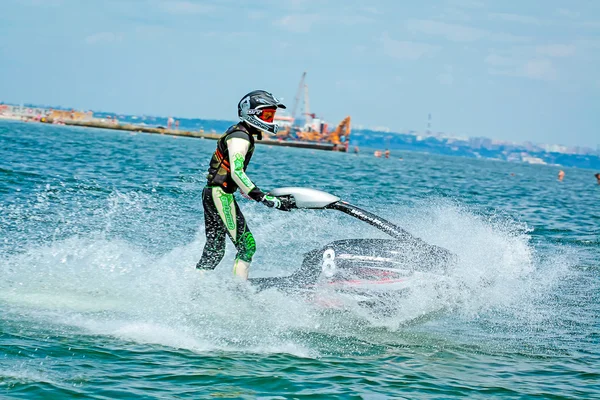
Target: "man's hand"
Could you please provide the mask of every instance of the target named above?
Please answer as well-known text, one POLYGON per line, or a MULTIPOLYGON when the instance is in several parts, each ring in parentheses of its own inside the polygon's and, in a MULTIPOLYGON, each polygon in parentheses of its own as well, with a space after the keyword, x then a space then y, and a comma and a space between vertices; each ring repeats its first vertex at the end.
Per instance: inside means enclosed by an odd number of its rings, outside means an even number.
POLYGON ((245 193, 241 190, 239 191, 242 196, 243 197, 249 200, 255 200, 247 194, 245 193))
POLYGON ((294 208, 296 208, 296 204, 294 199, 295 198, 286 196, 282 196, 277 198, 280 200, 280 206, 276 208, 280 210, 285 211, 289 211, 294 208))
POLYGON ((273 207, 278 209, 282 211, 289 211, 293 208, 295 208, 295 202, 293 198, 282 196, 275 196, 265 195, 262 201, 262 203, 269 207, 273 207))

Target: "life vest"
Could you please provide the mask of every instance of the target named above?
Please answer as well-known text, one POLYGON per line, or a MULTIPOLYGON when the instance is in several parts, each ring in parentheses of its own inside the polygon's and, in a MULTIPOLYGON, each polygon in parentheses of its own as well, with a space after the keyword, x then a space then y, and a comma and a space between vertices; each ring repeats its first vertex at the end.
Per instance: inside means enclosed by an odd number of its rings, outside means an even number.
POLYGON ((231 127, 218 139, 216 151, 213 153, 208 170, 207 181, 207 186, 219 186, 227 193, 234 193, 238 187, 231 177, 231 166, 229 160, 229 154, 227 144, 228 140, 234 138, 241 138, 249 141, 250 145, 245 157, 243 170, 245 171, 250 161, 254 151, 255 144, 255 140, 253 136, 246 127, 241 122, 231 127))

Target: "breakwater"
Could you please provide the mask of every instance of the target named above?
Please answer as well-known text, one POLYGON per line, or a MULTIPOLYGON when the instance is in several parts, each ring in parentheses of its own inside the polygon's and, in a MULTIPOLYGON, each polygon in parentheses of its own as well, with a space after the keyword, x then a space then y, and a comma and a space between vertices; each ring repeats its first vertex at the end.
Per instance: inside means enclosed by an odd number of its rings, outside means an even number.
MULTIPOLYGON (((208 139, 216 140, 220 138, 221 134, 215 133, 209 133, 202 131, 192 131, 135 124, 123 124, 110 121, 96 119, 90 120, 54 120, 51 118, 45 118, 40 121, 46 123, 58 123, 71 126, 75 126, 136 132, 143 132, 147 133, 208 139)), ((346 147, 330 143, 283 140, 275 140, 267 138, 256 142, 258 144, 314 149, 321 150, 347 152, 346 147)))

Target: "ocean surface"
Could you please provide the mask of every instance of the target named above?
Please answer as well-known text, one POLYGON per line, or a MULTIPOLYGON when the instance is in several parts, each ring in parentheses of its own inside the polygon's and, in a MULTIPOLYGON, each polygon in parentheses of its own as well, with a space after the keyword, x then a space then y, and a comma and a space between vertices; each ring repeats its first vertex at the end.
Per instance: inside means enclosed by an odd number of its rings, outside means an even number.
MULTIPOLYGON (((238 398, 245 399, 321 398, 408 399, 491 398, 600 399, 600 188, 590 170, 565 168, 564 182, 556 180, 560 167, 528 165, 400 152, 378 160, 368 150, 358 155, 258 145, 247 174, 264 190, 288 185, 322 189, 388 219, 430 243, 447 248, 459 257, 448 275, 452 283, 434 292, 413 293, 393 312, 379 316, 357 307, 333 312, 273 290, 257 293, 231 277, 234 249, 229 242, 227 256, 214 273, 202 276, 193 268, 201 253, 204 240, 201 194, 206 167, 216 142, 208 140, 0 121, 0 398, 53 399, 83 398, 104 399, 238 398)), ((250 276, 286 275, 299 267, 305 253, 337 239, 386 237, 374 228, 333 210, 277 211, 237 197, 258 245, 250 276)))

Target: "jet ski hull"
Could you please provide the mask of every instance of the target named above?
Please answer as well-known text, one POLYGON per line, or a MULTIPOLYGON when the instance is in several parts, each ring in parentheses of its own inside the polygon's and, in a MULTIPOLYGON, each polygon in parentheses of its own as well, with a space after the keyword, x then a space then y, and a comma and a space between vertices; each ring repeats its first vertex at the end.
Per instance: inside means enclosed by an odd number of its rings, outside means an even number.
POLYGON ((377 307, 386 303, 386 299, 392 294, 396 296, 407 293, 425 280, 438 279, 444 276, 453 261, 452 255, 445 249, 430 245, 419 240, 411 241, 391 239, 348 239, 333 242, 319 249, 306 253, 301 267, 291 275, 282 277, 252 278, 248 280, 259 290, 275 289, 304 296, 332 306, 350 300, 367 307, 377 307))

